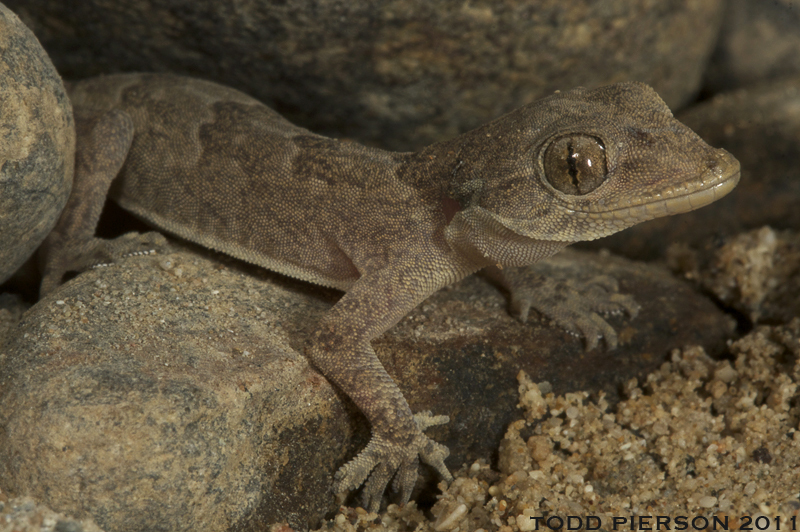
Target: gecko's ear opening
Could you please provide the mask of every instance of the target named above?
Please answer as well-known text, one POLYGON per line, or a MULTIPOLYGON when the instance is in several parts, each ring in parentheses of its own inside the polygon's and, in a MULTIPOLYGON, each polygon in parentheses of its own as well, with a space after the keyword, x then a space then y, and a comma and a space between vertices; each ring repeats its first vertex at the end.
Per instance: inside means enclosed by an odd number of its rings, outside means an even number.
POLYGON ((605 146, 601 140, 593 136, 578 134, 572 134, 556 138, 545 150, 543 158, 544 178, 551 186, 560 192, 570 195, 584 195, 593 191, 606 181, 608 174, 605 146))
POLYGON ((456 202, 459 206, 458 210, 468 207, 478 202, 481 195, 486 185, 485 179, 472 178, 461 182, 457 182, 451 185, 447 197, 456 202))

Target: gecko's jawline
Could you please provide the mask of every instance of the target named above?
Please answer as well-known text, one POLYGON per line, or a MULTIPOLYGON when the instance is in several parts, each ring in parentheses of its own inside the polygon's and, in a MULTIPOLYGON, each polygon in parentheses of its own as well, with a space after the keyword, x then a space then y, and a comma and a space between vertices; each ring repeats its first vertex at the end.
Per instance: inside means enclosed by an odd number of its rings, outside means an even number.
POLYGON ((597 213, 603 218, 610 218, 632 220, 646 220, 689 212, 705 206, 727 195, 738 183, 740 176, 739 170, 722 181, 701 189, 688 192, 682 195, 658 199, 648 202, 601 213, 597 213))
POLYGON ((724 150, 719 150, 717 155, 718 161, 716 165, 710 168, 697 179, 691 182, 641 197, 639 203, 602 210, 595 210, 589 214, 592 218, 624 220, 639 222, 661 217, 684 213, 703 207, 723 197, 733 190, 739 181, 741 173, 739 163, 734 157, 724 150))

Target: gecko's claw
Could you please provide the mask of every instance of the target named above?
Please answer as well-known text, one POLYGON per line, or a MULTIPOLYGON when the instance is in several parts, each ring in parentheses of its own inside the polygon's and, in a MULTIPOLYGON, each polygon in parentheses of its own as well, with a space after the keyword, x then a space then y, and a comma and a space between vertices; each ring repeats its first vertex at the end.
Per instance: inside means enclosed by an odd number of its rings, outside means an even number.
POLYGON ((583 337, 585 342, 585 347, 587 351, 594 349, 598 346, 601 339, 604 340, 608 349, 615 349, 618 345, 618 337, 616 332, 604 318, 592 311, 588 311, 584 314, 575 313, 568 318, 572 321, 560 320, 554 317, 552 319, 563 329, 577 337, 583 337))
POLYGON ((340 468, 335 474, 333 488, 335 494, 352 490, 363 484, 362 505, 371 512, 379 511, 381 499, 390 481, 394 490, 400 493, 401 504, 408 502, 417 479, 420 460, 432 466, 447 480, 453 479, 443 460, 450 454, 448 448, 432 440, 422 433, 424 428, 449 422, 448 416, 432 416, 428 411, 413 416, 419 428, 410 444, 404 445, 390 442, 380 436, 374 435, 367 446, 352 460, 340 468))

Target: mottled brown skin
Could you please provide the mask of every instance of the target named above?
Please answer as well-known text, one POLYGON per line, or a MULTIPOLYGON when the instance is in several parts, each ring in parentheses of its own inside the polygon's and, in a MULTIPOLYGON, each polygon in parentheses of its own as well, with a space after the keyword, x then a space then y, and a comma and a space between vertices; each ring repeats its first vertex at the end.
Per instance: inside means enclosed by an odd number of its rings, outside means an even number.
MULTIPOLYGON (((119 245, 92 238, 107 184, 115 177, 110 197, 158 229, 290 276, 346 292, 320 323, 305 351, 312 363, 355 402, 372 424, 372 438, 367 447, 336 473, 335 492, 351 491, 364 483, 365 504, 375 510, 390 480, 406 502, 415 481, 420 458, 450 480, 444 461, 449 450, 422 434, 426 427, 448 421, 445 416, 413 415, 401 393, 374 354, 370 343, 436 290, 490 265, 497 277, 512 267, 528 265, 553 254, 572 242, 598 238, 651 218, 690 210, 725 195, 738 181, 738 162, 726 152, 713 149, 678 121, 650 87, 633 82, 591 90, 579 89, 553 95, 452 140, 412 153, 392 153, 319 136, 293 125, 254 99, 216 84, 168 75, 116 75, 90 80, 74 85, 70 93, 80 130, 75 192, 55 236, 45 245, 43 293, 56 288, 65 272, 159 244, 157 235, 125 236, 119 245)), ((628 300, 599 304, 600 310, 632 309, 628 300)), ((523 314, 536 296, 529 291, 518 304, 523 314)))

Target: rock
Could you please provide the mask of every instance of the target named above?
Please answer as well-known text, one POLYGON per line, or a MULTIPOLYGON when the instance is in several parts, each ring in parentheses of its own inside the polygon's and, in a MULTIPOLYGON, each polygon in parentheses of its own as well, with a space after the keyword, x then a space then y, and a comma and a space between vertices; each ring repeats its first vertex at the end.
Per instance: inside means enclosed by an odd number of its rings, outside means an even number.
POLYGON ((76 520, 62 514, 57 513, 27 497, 5 500, 0 492, 0 532, 43 532, 47 531, 60 532, 102 532, 91 519, 76 520))
POLYGON ((721 302, 746 316, 752 324, 761 323, 788 323, 800 313, 800 233, 793 231, 776 232, 768 226, 721 240, 716 238, 695 249, 684 247, 675 247, 669 251, 668 261, 674 270, 682 272, 686 277, 699 283, 706 291, 715 295, 721 302))
POLYGON ((297 351, 303 336, 292 329, 306 326, 298 314, 320 314, 327 305, 308 296, 293 297, 293 291, 217 266, 213 261, 181 253, 89 272, 30 309, 8 345, 4 367, 0 368, 0 489, 15 494, 28 494, 59 511, 75 515, 90 515, 106 530, 223 530, 254 515, 275 521, 277 516, 303 529, 333 506, 333 495, 329 493, 332 470, 356 450, 350 441, 356 423, 328 383, 311 369, 297 351))
MULTIPOLYGON (((8 344, 0 384, 0 490, 30 494, 58 511, 91 516, 107 530, 265 530, 271 523, 286 522, 294 528, 308 528, 337 506, 329 489, 333 472, 365 445, 369 434, 363 416, 301 357, 303 343, 322 314, 337 299, 337 293, 296 282, 230 260, 226 266, 183 249, 170 254, 128 259, 119 265, 85 272, 30 309, 8 344)), ((534 318, 524 325, 506 314, 504 296, 483 280, 474 276, 431 297, 375 343, 376 352, 414 409, 452 416, 449 424, 428 430, 431 435, 451 448, 450 468, 493 454, 515 412, 518 399, 516 376, 521 368, 556 391, 604 390, 615 396, 620 385, 659 366, 671 347, 699 343, 713 351, 723 349, 733 324, 711 302, 661 268, 590 254, 570 253, 560 259, 566 269, 580 259, 586 276, 612 275, 620 279, 622 290, 634 294, 643 307, 637 319, 612 318, 622 345, 616 352, 584 351, 581 341, 534 318)))
POLYGON ((800 75, 800 12, 795 0, 778 0, 767 2, 759 0, 727 0, 720 38, 709 65, 706 80, 707 89, 713 92, 728 91, 735 88, 778 80, 787 77, 800 75))
POLYGON ((0 123, 0 284, 10 277, 33 253, 54 225, 68 197, 72 181, 74 150, 74 128, 71 108, 60 78, 46 54, 34 36, 11 11, 0 4, 0 123))
POLYGON ((35 30, 65 77, 80 78, 119 71, 170 71, 223 82, 273 105, 290 120, 323 134, 345 136, 384 147, 406 150, 449 138, 553 92, 579 86, 598 86, 627 79, 651 83, 671 107, 682 106, 695 95, 719 30, 722 0, 683 2, 559 0, 487 2, 396 0, 381 3, 347 0, 284 0, 242 0, 232 4, 210 0, 138 0, 121 3, 105 0, 74 2, 59 0, 6 0, 35 30))
POLYGON ((800 155, 800 76, 781 82, 722 94, 679 114, 678 118, 713 146, 727 149, 740 161, 742 170, 741 179, 736 189, 727 196, 707 207, 678 216, 649 221, 612 236, 581 247, 593 249, 604 248, 629 257, 640 259, 663 257, 669 244, 680 242, 697 247, 708 239, 729 236, 768 225, 776 229, 800 229, 800 210, 797 206, 800 195, 800 177, 796 171, 800 155))
POLYGON ((7 293, 0 293, 0 368, 4 361, 4 352, 3 348, 20 321, 22 314, 30 305, 26 304, 20 297, 15 294, 7 293))

